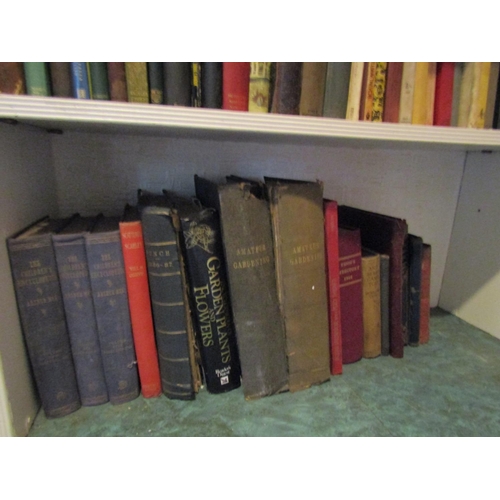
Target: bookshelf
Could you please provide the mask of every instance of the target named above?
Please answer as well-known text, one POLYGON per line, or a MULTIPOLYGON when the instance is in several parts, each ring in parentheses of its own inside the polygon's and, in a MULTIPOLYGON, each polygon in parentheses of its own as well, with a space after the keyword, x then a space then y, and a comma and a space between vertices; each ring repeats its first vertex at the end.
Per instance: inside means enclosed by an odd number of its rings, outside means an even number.
MULTIPOLYGON (((242 112, 24 96, 0 95, 0 167, 2 171, 0 225, 3 239, 42 215, 65 216, 77 211, 87 216, 97 212, 120 213, 125 202, 134 202, 137 187, 155 190, 166 188, 193 195, 193 177, 195 173, 217 179, 230 173, 256 177, 264 175, 324 180, 325 196, 339 202, 405 218, 412 233, 421 235, 434 248, 430 305, 441 307, 500 338, 500 317, 495 299, 500 293, 500 279, 495 277, 500 265, 495 245, 500 236, 496 215, 500 209, 497 193, 500 186, 500 131, 361 122, 297 116, 257 115, 242 112)), ((6 247, 2 244, 0 252, 2 319, 0 330, 0 434, 25 434, 37 410, 19 324, 6 247)))

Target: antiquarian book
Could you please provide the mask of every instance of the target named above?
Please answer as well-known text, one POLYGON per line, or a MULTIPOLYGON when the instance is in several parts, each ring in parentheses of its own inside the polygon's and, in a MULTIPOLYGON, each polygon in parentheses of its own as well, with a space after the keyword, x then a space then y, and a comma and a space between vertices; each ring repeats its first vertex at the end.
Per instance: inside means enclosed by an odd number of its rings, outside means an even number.
POLYGON ((399 122, 399 112, 401 92, 403 68, 403 62, 388 62, 387 71, 385 98, 384 104, 383 119, 384 122, 397 123, 399 122))
POLYGON ((172 200, 181 223, 182 246, 185 257, 191 307, 195 320, 195 332, 201 357, 205 383, 208 391, 214 394, 223 393, 241 386, 241 372, 231 310, 218 213, 212 208, 204 208, 198 203, 176 197, 172 200))
POLYGON ((152 314, 144 242, 140 217, 136 206, 126 205, 122 218, 119 223, 120 235, 125 271, 130 317, 140 383, 142 395, 146 398, 159 396, 162 392, 159 366, 152 314))
POLYGON ((147 65, 148 72, 149 90, 149 99, 152 104, 164 104, 164 89, 163 66, 163 62, 148 62, 147 65))
POLYGON ((473 84, 472 89, 471 102, 469 115, 467 123, 467 127, 480 129, 484 128, 488 93, 488 87, 490 79, 491 66, 491 62, 475 62, 474 67, 473 84))
POLYGON ((380 254, 362 247, 362 279, 363 301, 363 358, 373 358, 378 357, 381 353, 381 307, 380 284, 380 254))
POLYGON ((470 114, 472 99, 472 91, 474 83, 474 67, 476 63, 472 62, 464 62, 461 76, 458 109, 457 126, 462 127, 467 127, 470 114))
POLYGON ((414 346, 418 346, 419 342, 420 322, 421 294, 421 279, 422 259, 423 241, 421 237, 409 234, 408 237, 409 276, 409 314, 408 327, 409 345, 414 346))
POLYGON ((248 111, 254 112, 269 113, 270 97, 270 86, 271 66, 271 62, 250 62, 249 93, 248 111))
POLYGON ((51 96, 49 72, 47 63, 43 62, 24 62, 24 71, 27 94, 41 96, 51 96))
POLYGON ((268 192, 272 222, 278 296, 284 322, 288 361, 289 389, 293 392, 327 381, 330 377, 330 357, 325 248, 325 242, 323 202, 323 185, 319 182, 306 182, 266 177, 265 181, 268 192))
POLYGON ((415 88, 415 80, 416 62, 404 62, 403 65, 399 114, 399 123, 412 123, 413 115, 414 92, 415 88))
POLYGON ((110 98, 112 101, 116 101, 127 102, 128 100, 125 66, 125 62, 108 62, 107 64, 110 98))
POLYGON ((191 106, 191 62, 163 62, 163 69, 164 93, 164 104, 180 106, 191 106))
POLYGON ((403 287, 402 294, 403 298, 402 305, 402 316, 403 330, 404 344, 405 346, 409 344, 409 296, 410 292, 409 287, 409 238, 408 234, 406 234, 403 247, 402 278, 403 287))
POLYGON ((46 217, 8 239, 7 243, 20 320, 36 385, 46 417, 60 417, 76 411, 81 406, 68 333, 66 324, 62 299, 51 235, 66 225, 69 220, 56 220, 46 217))
POLYGON ((271 108, 271 113, 299 115, 299 111, 301 90, 302 74, 302 62, 276 62, 275 74, 271 108))
POLYGON ((184 260, 180 246, 180 236, 176 228, 181 227, 178 217, 169 205, 165 196, 139 191, 138 199, 143 231, 153 316, 161 377, 162 391, 169 399, 193 400, 201 385, 201 375, 199 369, 191 311, 189 305, 187 280, 184 260))
POLYGON ((455 62, 438 62, 436 69, 436 83, 435 100, 433 124, 441 126, 451 126, 452 109, 453 99, 453 93, 455 66, 455 62))
POLYGON ((0 93, 13 94, 26 94, 26 89, 24 71, 24 66, 22 62, 0 62, 0 93))
POLYGON ((139 394, 139 384, 129 312, 125 273, 119 230, 120 217, 110 217, 100 216, 90 232, 85 234, 87 256, 93 300, 101 349, 101 353, 109 399, 112 404, 121 404, 136 398, 139 394))
POLYGON ((222 108, 222 62, 203 62, 201 65, 201 93, 202 107, 218 109, 222 108))
POLYGON ((461 85, 464 69, 466 64, 462 62, 455 62, 454 67, 453 88, 452 105, 451 122, 451 126, 458 126, 458 118, 460 105, 461 89, 461 85))
POLYGON ((80 99, 91 99, 90 92, 89 78, 88 63, 84 62, 71 62, 70 65, 71 70, 72 86, 73 97, 80 99))
POLYGON ((127 94, 128 102, 149 103, 149 89, 147 69, 147 62, 125 62, 125 70, 127 94))
POLYGON ((363 82, 364 68, 365 62, 351 62, 351 69, 349 87, 346 116, 346 119, 355 121, 359 120, 360 107, 362 94, 363 82))
POLYGON ((249 88, 250 66, 250 62, 224 62, 222 65, 222 108, 228 110, 248 111, 249 88))
POLYGON ((83 406, 90 406, 102 404, 108 402, 108 395, 101 354, 99 338, 92 296, 85 244, 85 234, 89 232, 95 222, 95 217, 86 217, 76 216, 62 231, 52 235, 68 331, 71 343, 71 348, 81 401, 83 406))
POLYGON ((51 83, 52 95, 56 97, 65 97, 69 98, 73 97, 72 88, 71 73, 70 62, 49 62, 50 78, 51 83))
POLYGON ((325 245, 328 287, 327 286, 328 298, 329 320, 330 342, 330 369, 332 375, 337 375, 342 373, 342 339, 341 326, 340 293, 339 258, 338 223, 338 205, 336 201, 332 200, 324 200, 325 236, 325 245))
POLYGON ((342 347, 342 359, 344 365, 359 361, 363 355, 363 301, 361 247, 361 238, 359 228, 355 228, 339 226, 338 232, 339 242, 339 264, 341 319, 342 347))
POLYGON ((341 205, 339 209, 339 224, 360 228, 361 232, 362 245, 379 253, 384 253, 390 256, 390 355, 397 358, 403 358, 406 333, 406 329, 403 323, 403 251, 408 228, 405 220, 347 206, 341 205))
POLYGON ((390 316, 389 312, 390 308, 390 257, 386 254, 380 254, 380 261, 381 265, 380 270, 380 289, 381 311, 381 355, 386 356, 390 354, 390 316))
POLYGON ((191 62, 191 107, 202 107, 201 88, 201 62, 191 62))
POLYGON ((349 84, 351 69, 351 62, 328 62, 327 67, 325 81, 325 89, 322 115, 326 117, 346 119, 347 103, 349 88, 349 84))
POLYGON ((436 69, 436 62, 417 62, 415 69, 415 82, 413 99, 412 124, 433 125, 433 119, 435 95, 436 69))
POLYGON ((100 100, 110 100, 108 79, 107 70, 107 66, 105 62, 88 62, 89 75, 90 91, 91 99, 100 100))
POLYGON ((376 62, 365 62, 363 77, 362 91, 360 105, 360 112, 359 119, 363 121, 371 121, 373 106, 373 95, 376 72, 376 62))
POLYGON ((229 286, 231 304, 242 374, 242 387, 246 399, 253 399, 278 393, 288 389, 287 363, 284 328, 279 306, 275 270, 270 212, 265 190, 262 184, 232 177, 226 184, 219 184, 195 175, 196 195, 204 206, 215 208, 219 212, 229 286))
POLYGON ((484 121, 484 128, 489 129, 493 128, 493 122, 496 99, 498 87, 500 64, 499 62, 491 62, 490 71, 490 76, 488 86, 487 100, 486 105, 484 121))
POLYGON ((424 243, 422 247, 421 287, 420 302, 420 320, 419 341, 421 345, 429 342, 430 332, 430 300, 431 266, 431 245, 424 243))
POLYGON ((323 108, 326 76, 327 62, 303 62, 301 86, 301 91, 299 109, 299 114, 309 116, 323 116, 323 108))

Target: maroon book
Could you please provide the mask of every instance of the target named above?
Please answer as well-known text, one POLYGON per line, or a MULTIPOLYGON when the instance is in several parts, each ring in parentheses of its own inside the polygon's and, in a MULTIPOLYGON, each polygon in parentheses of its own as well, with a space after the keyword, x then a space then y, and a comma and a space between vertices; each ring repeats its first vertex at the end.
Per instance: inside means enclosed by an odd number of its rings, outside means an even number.
POLYGON ((271 113, 299 115, 300 101, 302 81, 302 62, 276 62, 276 71, 271 109, 271 113))
POLYGON ((403 62, 389 62, 387 72, 386 88, 383 119, 384 122, 397 123, 399 122, 399 110, 402 80, 403 62))
POLYGON ((342 347, 342 364, 349 364, 360 360, 363 355, 363 303, 362 280, 361 249, 361 238, 359 228, 339 227, 338 231, 339 253, 339 276, 342 347))
POLYGON ((454 73, 455 63, 453 62, 438 62, 437 65, 435 94, 434 111, 434 118, 433 125, 450 126, 451 124, 452 107, 453 99, 454 73))
POLYGON ((244 111, 248 111, 249 86, 250 70, 250 62, 224 62, 222 70, 222 109, 244 111))
POLYGON ((406 221, 398 218, 375 213, 348 206, 342 205, 338 207, 339 224, 342 225, 361 228, 361 245, 379 253, 388 254, 390 258, 389 280, 390 284, 390 355, 396 358, 402 358, 404 354, 404 349, 407 327, 404 321, 403 309, 404 293, 403 276, 404 278, 403 260, 404 244, 408 229, 406 221))
POLYGON ((110 99, 113 101, 120 101, 127 102, 128 100, 126 80, 125 67, 125 62, 108 62, 107 64, 110 99))

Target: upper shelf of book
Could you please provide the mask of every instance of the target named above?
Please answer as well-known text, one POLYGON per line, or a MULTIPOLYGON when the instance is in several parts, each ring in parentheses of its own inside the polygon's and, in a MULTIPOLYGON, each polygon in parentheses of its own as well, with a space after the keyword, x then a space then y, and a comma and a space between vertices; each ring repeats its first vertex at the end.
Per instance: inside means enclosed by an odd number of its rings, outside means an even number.
POLYGON ((49 129, 157 135, 222 140, 319 144, 352 147, 373 147, 454 150, 485 150, 500 151, 500 130, 481 130, 477 129, 352 121, 328 118, 255 113, 183 107, 48 97, 20 96, 0 94, 0 120, 13 120, 49 129))

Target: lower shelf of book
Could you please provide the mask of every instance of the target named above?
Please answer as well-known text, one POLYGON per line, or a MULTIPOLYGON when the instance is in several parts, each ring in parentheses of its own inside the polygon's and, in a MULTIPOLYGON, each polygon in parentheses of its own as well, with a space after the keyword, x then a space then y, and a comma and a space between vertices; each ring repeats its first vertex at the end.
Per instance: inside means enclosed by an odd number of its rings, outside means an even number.
POLYGON ((246 402, 241 388, 224 394, 212 395, 202 388, 195 401, 170 400, 163 396, 147 399, 141 397, 121 405, 106 404, 93 407, 84 407, 62 418, 47 419, 42 410, 37 416, 28 436, 290 436, 500 436, 498 385, 500 377, 500 341, 441 309, 433 309, 431 316, 430 342, 417 348, 407 347, 403 360, 385 356, 345 365, 343 375, 331 377, 330 381, 303 391, 282 394, 246 402))

